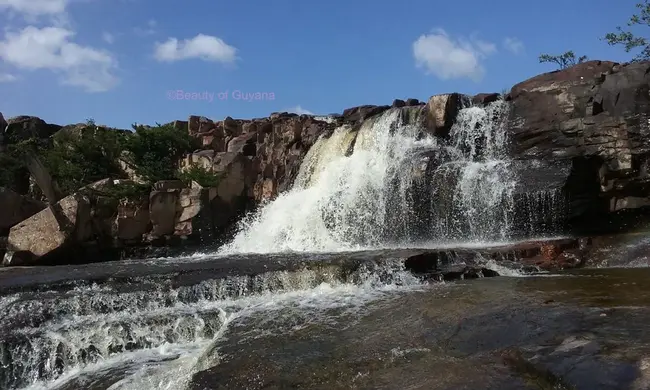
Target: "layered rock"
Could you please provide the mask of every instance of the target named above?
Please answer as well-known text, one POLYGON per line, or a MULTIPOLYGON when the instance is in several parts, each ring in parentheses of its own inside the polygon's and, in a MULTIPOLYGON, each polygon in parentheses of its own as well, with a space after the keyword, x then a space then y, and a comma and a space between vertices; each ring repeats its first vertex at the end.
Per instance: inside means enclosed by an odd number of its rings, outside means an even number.
MULTIPOLYGON (((213 188, 203 188, 195 183, 189 187, 177 181, 158 182, 150 194, 142 198, 118 201, 102 195, 82 193, 54 202, 49 208, 20 196, 27 193, 29 174, 21 176, 16 191, 2 193, 0 207, 13 212, 0 215, 0 232, 13 226, 7 243, 11 251, 30 253, 33 259, 44 256, 72 242, 89 241, 109 241, 116 247, 155 242, 168 242, 170 238, 200 237, 211 240, 224 237, 244 213, 291 187, 307 152, 320 136, 328 137, 336 127, 346 123, 356 129, 365 121, 390 109, 398 109, 408 123, 417 122, 425 132, 446 140, 461 108, 471 104, 486 105, 500 98, 498 94, 484 93, 473 96, 451 93, 432 96, 425 104, 415 99, 395 100, 392 105, 352 107, 327 119, 304 115, 275 113, 266 118, 239 120, 227 117, 219 122, 193 115, 186 121, 175 121, 171 125, 201 140, 202 148, 181 160, 180 168, 186 170, 198 165, 220 178, 213 188), (36 243, 41 235, 49 238, 36 243)), ((560 192, 569 199, 570 232, 603 231, 629 226, 629 219, 614 220, 617 215, 628 213, 636 217, 650 205, 650 127, 647 120, 650 109, 650 63, 644 62, 620 65, 612 62, 590 61, 567 69, 537 76, 514 86, 506 98, 510 103, 507 121, 512 161, 511 168, 517 178, 515 197, 525 203, 528 194, 560 192)), ((58 130, 74 131, 79 127, 50 125, 36 117, 10 118, 0 141, 0 148, 30 138, 47 139, 58 130)), ((446 158, 443 149, 425 152, 415 157, 427 163, 409 173, 422 182, 430 181, 431 170, 446 158)), ((541 257, 555 256, 553 261, 562 262, 552 251, 541 257)), ((523 208, 518 219, 527 219, 523 208)), ((431 194, 420 191, 419 196, 427 197, 431 194)))
POLYGON ((302 158, 320 135, 328 136, 338 124, 318 120, 311 116, 282 113, 276 113, 267 118, 248 120, 235 120, 229 117, 221 121, 214 122, 206 118, 193 116, 188 119, 188 130, 190 134, 202 140, 203 150, 187 157, 181 167, 186 167, 197 164, 223 175, 227 183, 219 186, 219 197, 227 203, 240 196, 257 202, 288 189, 298 171, 302 158))
POLYGON ((571 164, 571 174, 566 182, 565 189, 571 201, 571 217, 575 222, 573 228, 582 231, 590 228, 603 231, 607 225, 626 225, 631 221, 612 221, 619 211, 643 208, 650 205, 650 177, 647 170, 650 165, 650 127, 647 122, 650 111, 650 77, 647 73, 650 68, 649 62, 624 64, 602 61, 589 61, 564 70, 542 74, 514 86, 507 100, 512 101, 508 125, 512 139, 512 153, 518 159, 533 159, 561 163, 566 162, 571 164))

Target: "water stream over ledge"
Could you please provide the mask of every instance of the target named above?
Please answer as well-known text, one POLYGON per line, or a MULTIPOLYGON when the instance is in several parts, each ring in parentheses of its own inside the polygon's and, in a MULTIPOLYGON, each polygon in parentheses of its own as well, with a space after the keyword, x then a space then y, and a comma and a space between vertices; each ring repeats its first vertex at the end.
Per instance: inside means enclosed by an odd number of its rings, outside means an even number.
MULTIPOLYGON (((644 330, 650 318, 650 268, 630 270, 609 269, 531 274, 529 269, 513 267, 516 241, 560 236, 565 203, 563 192, 552 189, 524 188, 510 158, 504 122, 509 104, 500 100, 485 107, 464 106, 446 140, 422 132, 419 107, 391 109, 362 123, 359 127, 342 126, 329 138, 320 138, 305 157, 293 187, 243 220, 234 240, 216 252, 189 256, 50 268, 13 268, 0 271, 0 389, 116 390, 145 389, 194 390, 243 388, 376 389, 650 389, 650 338, 644 330), (467 267, 470 262, 477 280, 445 282, 442 267, 467 267), (425 264, 414 265, 413 258, 423 255, 425 264), (496 274, 509 277, 482 278, 496 274)), ((464 269, 455 278, 467 275, 464 269)))

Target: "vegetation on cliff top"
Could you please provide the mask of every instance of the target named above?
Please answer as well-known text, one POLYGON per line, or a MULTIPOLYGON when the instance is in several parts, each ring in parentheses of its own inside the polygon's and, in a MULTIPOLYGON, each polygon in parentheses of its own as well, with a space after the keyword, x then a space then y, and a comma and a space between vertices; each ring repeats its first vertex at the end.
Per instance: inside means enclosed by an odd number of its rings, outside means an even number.
POLYGON ((577 58, 576 57, 573 51, 568 51, 560 55, 553 55, 543 54, 539 56, 539 63, 554 63, 558 65, 561 69, 565 69, 587 60, 587 56, 581 56, 577 58))
MULTIPOLYGON (((627 54, 634 50, 641 49, 639 53, 631 59, 633 61, 650 60, 650 40, 642 36, 636 35, 629 29, 640 26, 650 27, 650 0, 643 0, 643 2, 637 3, 638 13, 632 15, 627 23, 628 30, 618 26, 616 32, 612 32, 605 35, 602 39, 612 46, 622 46, 627 54)), ((576 57, 573 51, 568 51, 560 55, 555 55, 543 54, 538 57, 540 63, 553 63, 558 65, 560 69, 564 69, 587 60, 587 56, 576 57)))
MULTIPOLYGON (((633 61, 645 60, 650 59, 650 42, 647 38, 634 34, 628 29, 625 30, 620 26, 616 28, 616 32, 609 33, 605 35, 604 40, 610 45, 622 45, 627 53, 628 53, 636 49, 642 49, 633 59, 633 61)), ((643 2, 635 4, 639 10, 639 14, 633 14, 627 22, 627 27, 643 26, 650 27, 650 0, 644 0, 643 2)))
POLYGON ((218 184, 219 176, 201 167, 193 166, 183 172, 178 171, 178 161, 185 155, 199 148, 198 140, 187 133, 170 125, 143 126, 134 124, 134 132, 113 129, 95 125, 90 119, 85 125, 64 128, 48 139, 43 140, 31 138, 17 143, 8 145, 5 153, 0 153, 0 186, 12 187, 26 172, 24 160, 25 153, 32 153, 38 157, 47 168, 63 194, 69 194, 88 184, 107 178, 120 179, 128 179, 126 169, 130 170, 143 182, 135 184, 121 184, 111 189, 109 193, 119 198, 127 198, 148 192, 152 184, 159 180, 180 179, 187 183, 195 181, 204 186, 212 186, 218 184))

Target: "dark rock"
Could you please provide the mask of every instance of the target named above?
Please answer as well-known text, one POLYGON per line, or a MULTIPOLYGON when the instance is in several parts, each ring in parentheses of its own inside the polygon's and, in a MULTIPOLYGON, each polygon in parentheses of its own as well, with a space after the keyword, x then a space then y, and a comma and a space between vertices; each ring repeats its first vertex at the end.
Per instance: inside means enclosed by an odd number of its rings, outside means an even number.
POLYGON ((424 107, 425 113, 425 126, 431 134, 442 137, 447 137, 452 126, 456 119, 458 112, 470 102, 467 96, 456 93, 450 94, 442 94, 432 96, 424 107))
POLYGON ((389 109, 391 107, 389 106, 364 105, 364 106, 353 107, 344 110, 343 114, 343 118, 345 122, 352 123, 358 123, 368 118, 372 117, 381 113, 389 109))
POLYGON ((471 100, 472 100, 472 103, 476 105, 485 106, 491 103, 496 101, 500 98, 500 94, 496 93, 479 93, 481 94, 474 95, 471 100))
POLYGON ((44 203, 19 194, 11 190, 0 187, 0 217, 0 235, 8 233, 8 229, 20 222, 43 210, 46 206, 44 203))
POLYGON ((0 153, 4 151, 6 147, 5 140, 5 131, 8 125, 4 117, 0 111, 0 153))
POLYGON ((513 86, 510 94, 512 103, 508 121, 513 154, 516 158, 552 161, 571 161, 571 174, 565 186, 570 201, 570 218, 573 231, 591 234, 619 229, 631 222, 623 215, 650 206, 650 179, 647 168, 650 157, 650 128, 647 117, 650 107, 650 76, 647 72, 650 67, 650 62, 639 62, 621 65, 604 61, 589 61, 564 70, 543 74, 513 86))
POLYGON ((391 107, 396 108, 400 108, 405 106, 406 104, 404 100, 399 99, 395 99, 392 104, 391 107))
POLYGON ((4 140, 5 144, 12 144, 32 138, 39 139, 45 139, 50 137, 63 127, 52 124, 48 124, 40 118, 31 116, 19 116, 7 119, 7 127, 4 136, 4 140))
POLYGON ((421 102, 417 99, 413 98, 410 98, 406 100, 405 105, 408 106, 417 106, 425 104, 421 102))

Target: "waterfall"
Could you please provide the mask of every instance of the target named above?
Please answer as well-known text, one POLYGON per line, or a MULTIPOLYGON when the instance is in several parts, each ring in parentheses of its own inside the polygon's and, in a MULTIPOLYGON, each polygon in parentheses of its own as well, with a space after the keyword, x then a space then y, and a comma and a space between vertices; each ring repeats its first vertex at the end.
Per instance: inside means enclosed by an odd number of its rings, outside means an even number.
POLYGON ((511 164, 507 149, 508 141, 505 123, 507 116, 508 104, 501 99, 484 108, 475 106, 464 108, 459 112, 456 123, 452 127, 450 134, 451 161, 445 162, 436 169, 434 176, 431 201, 435 224, 432 229, 432 236, 448 241, 484 241, 507 240, 511 235, 514 206, 514 192, 516 180, 510 168, 511 164))
POLYGON ((545 213, 553 214, 560 195, 529 194, 524 190, 525 197, 515 195, 518 180, 509 151, 506 123, 509 105, 501 99, 483 107, 471 106, 461 109, 447 138, 438 138, 428 134, 421 124, 422 107, 394 108, 364 121, 358 129, 343 125, 328 138, 320 138, 307 153, 292 188, 242 221, 238 233, 231 242, 221 249, 221 253, 331 252, 465 242, 480 243, 510 241, 518 231, 534 235, 538 226, 548 226, 545 213), (528 214, 524 229, 519 226, 515 205, 517 199, 523 200, 528 214))
POLYGON ((421 130, 415 123, 408 110, 391 109, 378 116, 366 120, 356 132, 346 126, 339 128, 330 138, 318 140, 305 157, 293 188, 242 221, 239 232, 231 243, 224 248, 224 252, 241 252, 256 253, 298 251, 332 252, 382 246, 391 229, 387 224, 389 214, 405 212, 407 202, 398 202, 392 196, 393 184, 397 181, 402 189, 409 185, 410 175, 404 175, 402 170, 405 162, 412 160, 412 156, 419 150, 436 148, 437 142, 433 137, 417 138, 421 130), (353 142, 353 151, 347 153, 353 142))

